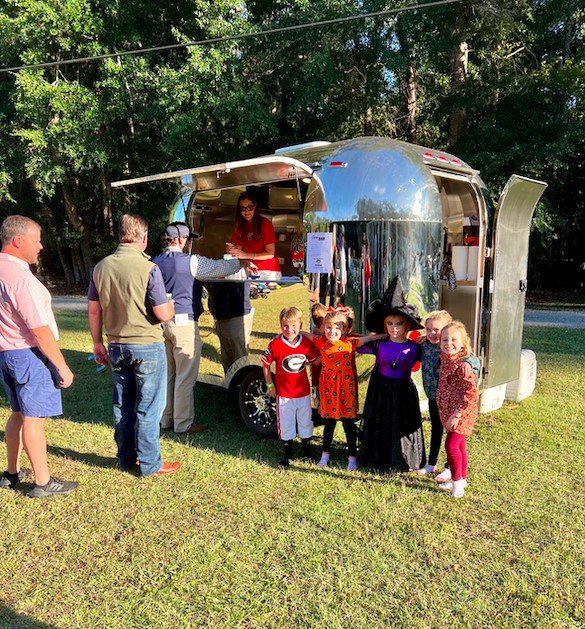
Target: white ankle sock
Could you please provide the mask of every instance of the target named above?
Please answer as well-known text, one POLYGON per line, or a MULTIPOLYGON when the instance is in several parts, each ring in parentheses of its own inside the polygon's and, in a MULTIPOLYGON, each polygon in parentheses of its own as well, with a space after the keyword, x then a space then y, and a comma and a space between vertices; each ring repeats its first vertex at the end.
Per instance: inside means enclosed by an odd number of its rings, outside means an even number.
POLYGON ((461 479, 456 481, 452 481, 452 485, 451 496, 454 498, 461 498, 464 496, 466 483, 465 479, 461 479))
POLYGON ((442 472, 435 477, 435 480, 440 483, 445 482, 451 480, 451 471, 449 468, 445 468, 442 472))
POLYGON ((318 464, 319 467, 325 467, 329 464, 330 460, 330 455, 327 453, 323 452, 319 461, 318 464))

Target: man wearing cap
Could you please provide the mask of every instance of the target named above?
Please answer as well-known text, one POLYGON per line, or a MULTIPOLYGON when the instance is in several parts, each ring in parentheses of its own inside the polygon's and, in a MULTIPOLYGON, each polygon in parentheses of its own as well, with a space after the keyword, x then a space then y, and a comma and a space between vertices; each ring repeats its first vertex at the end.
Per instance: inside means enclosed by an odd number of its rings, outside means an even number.
POLYGON ((199 255, 191 255, 185 252, 194 236, 185 222, 173 222, 166 227, 163 239, 164 250, 152 260, 161 270, 167 293, 171 294, 174 301, 175 313, 174 317, 162 325, 167 358, 167 397, 166 406, 161 418, 161 429, 166 430, 173 429, 176 434, 192 433, 203 430, 207 427, 193 422, 194 414, 194 394, 193 390, 198 374, 202 345, 197 322, 203 310, 201 301, 202 291, 201 280, 219 279, 240 271, 245 279, 245 273, 241 268, 256 268, 247 260, 215 260, 199 255))
POLYGON ((0 478, 0 487, 14 489, 31 471, 20 469, 20 456, 24 447, 32 466, 36 483, 28 495, 41 498, 72 493, 77 487, 77 482, 60 480, 49 475, 45 429, 45 418, 60 415, 62 411, 61 388, 69 388, 74 378, 57 344, 58 331, 51 307, 51 297, 48 291, 32 273, 28 264, 36 264, 42 247, 40 226, 28 217, 13 215, 6 218, 0 228, 2 247, 0 255, 0 374, 11 408, 11 413, 6 426, 7 469, 0 478))
POLYGON ((141 216, 127 214, 122 217, 119 224, 119 245, 116 251, 99 262, 94 269, 88 292, 88 315, 94 355, 98 363, 111 365, 114 388, 113 395, 114 434, 117 447, 118 466, 122 471, 137 472, 143 476, 175 473, 182 465, 178 462, 162 462, 159 424, 166 398, 166 360, 161 322, 167 321, 174 316, 173 304, 168 299, 160 270, 145 253, 148 237, 148 224, 141 216), (102 339, 102 327, 108 339, 108 349, 104 345, 102 339))

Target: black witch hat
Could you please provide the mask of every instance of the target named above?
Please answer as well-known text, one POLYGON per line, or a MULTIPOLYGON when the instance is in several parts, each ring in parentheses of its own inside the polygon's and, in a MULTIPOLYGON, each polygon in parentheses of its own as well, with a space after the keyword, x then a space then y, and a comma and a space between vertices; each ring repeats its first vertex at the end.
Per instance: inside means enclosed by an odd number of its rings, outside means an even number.
POLYGON ((382 298, 374 301, 368 307, 365 318, 365 325, 367 330, 379 333, 384 333, 384 321, 386 317, 393 314, 402 316, 408 323, 411 329, 420 329, 424 327, 421 323, 421 318, 416 306, 406 303, 400 278, 397 274, 391 282, 389 287, 382 298))

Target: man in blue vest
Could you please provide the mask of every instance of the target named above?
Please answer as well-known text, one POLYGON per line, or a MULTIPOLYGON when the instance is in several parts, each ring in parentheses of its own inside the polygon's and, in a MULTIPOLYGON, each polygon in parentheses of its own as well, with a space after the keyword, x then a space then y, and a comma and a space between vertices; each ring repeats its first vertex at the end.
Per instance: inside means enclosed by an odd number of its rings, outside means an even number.
POLYGON ((201 301, 202 293, 201 280, 224 278, 245 268, 255 272, 256 268, 247 260, 215 260, 199 255, 191 255, 185 252, 194 236, 185 222, 173 222, 166 227, 163 239, 164 251, 151 260, 160 268, 167 292, 174 299, 175 317, 162 325, 167 357, 167 402, 161 421, 161 428, 165 430, 172 429, 178 434, 192 433, 204 430, 206 426, 193 423, 194 415, 194 394, 193 390, 198 374, 202 345, 197 322, 203 310, 201 301))

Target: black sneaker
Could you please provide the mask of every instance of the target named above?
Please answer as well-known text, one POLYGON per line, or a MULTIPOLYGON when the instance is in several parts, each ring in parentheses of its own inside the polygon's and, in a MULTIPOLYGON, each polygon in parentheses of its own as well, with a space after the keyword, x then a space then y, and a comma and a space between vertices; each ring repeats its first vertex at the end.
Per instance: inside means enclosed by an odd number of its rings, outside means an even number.
POLYGON ((22 468, 18 473, 12 474, 5 470, 0 478, 0 488, 15 489, 19 483, 27 479, 31 474, 31 470, 26 468, 22 468))
POLYGON ((28 496, 34 498, 43 498, 60 495, 67 495, 73 492, 78 487, 78 483, 74 481, 64 481, 55 477, 51 477, 48 482, 48 483, 42 486, 35 484, 30 492, 28 492, 28 496))
POLYGON ((283 467, 289 467, 290 465, 290 459, 289 459, 285 457, 278 461, 278 466, 283 467))

